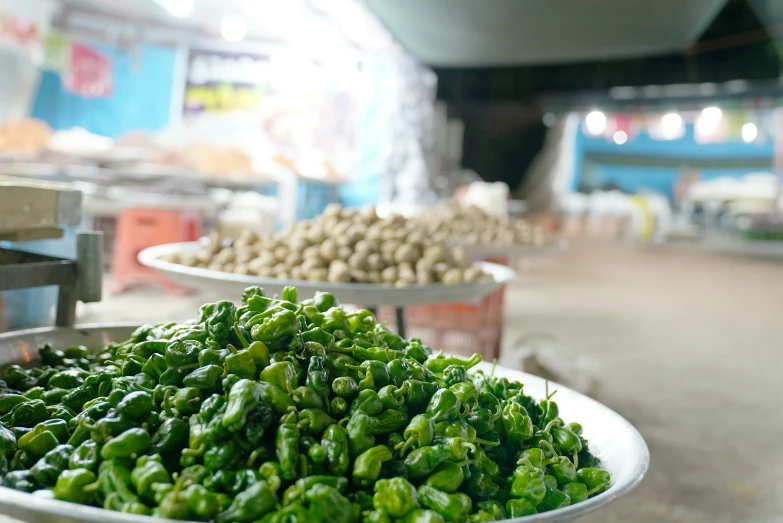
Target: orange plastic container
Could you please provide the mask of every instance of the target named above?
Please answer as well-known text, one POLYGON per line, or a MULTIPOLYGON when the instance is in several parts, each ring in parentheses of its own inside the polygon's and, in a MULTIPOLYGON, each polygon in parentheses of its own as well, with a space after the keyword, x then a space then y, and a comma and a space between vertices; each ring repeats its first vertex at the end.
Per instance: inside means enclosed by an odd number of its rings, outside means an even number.
POLYGON ((163 286, 167 292, 174 294, 184 294, 190 290, 174 283, 158 272, 139 264, 137 256, 140 251, 151 246, 197 240, 201 234, 201 218, 198 212, 191 211, 145 208, 133 208, 122 212, 117 220, 111 268, 112 292, 117 293, 123 292, 132 286, 142 284, 153 284, 163 286))

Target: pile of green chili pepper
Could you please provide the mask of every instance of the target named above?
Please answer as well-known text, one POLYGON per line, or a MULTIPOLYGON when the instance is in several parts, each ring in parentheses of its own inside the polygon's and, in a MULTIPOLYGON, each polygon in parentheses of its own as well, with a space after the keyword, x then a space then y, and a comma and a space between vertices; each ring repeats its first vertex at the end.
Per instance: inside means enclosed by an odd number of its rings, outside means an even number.
POLYGON ((470 369, 480 362, 480 355, 465 359, 435 353, 416 339, 403 339, 377 323, 371 311, 339 308, 333 295, 324 292, 300 302, 295 288, 285 288, 281 299, 268 298, 260 287, 248 287, 239 306, 227 301, 202 305, 196 321, 142 326, 127 340, 94 353, 81 346, 58 350, 48 345, 39 350, 43 366, 28 368, 11 364, 0 375, 0 485, 35 495, 135 514, 191 521, 289 523, 481 522, 512 518, 565 507, 606 490, 611 478, 590 452, 579 423, 563 423, 551 394, 539 402, 523 393, 522 384, 470 369))

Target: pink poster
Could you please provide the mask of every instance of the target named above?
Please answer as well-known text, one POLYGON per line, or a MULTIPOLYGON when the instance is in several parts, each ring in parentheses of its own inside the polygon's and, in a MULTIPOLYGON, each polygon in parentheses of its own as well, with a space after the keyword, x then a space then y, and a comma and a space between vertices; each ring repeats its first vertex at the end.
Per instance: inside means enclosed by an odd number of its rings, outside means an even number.
POLYGON ((110 58, 87 46, 73 42, 71 46, 68 70, 63 79, 64 86, 67 91, 85 97, 96 98, 112 96, 114 84, 113 64, 110 58))

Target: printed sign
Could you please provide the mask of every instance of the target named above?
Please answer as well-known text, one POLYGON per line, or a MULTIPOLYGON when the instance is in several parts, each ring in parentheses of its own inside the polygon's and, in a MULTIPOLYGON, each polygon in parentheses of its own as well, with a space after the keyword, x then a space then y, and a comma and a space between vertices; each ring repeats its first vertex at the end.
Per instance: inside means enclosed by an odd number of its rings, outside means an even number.
POLYGON ((240 110, 245 111, 259 109, 266 94, 269 80, 269 61, 268 57, 207 51, 192 50, 190 54, 184 102, 184 115, 193 115, 205 112, 220 112, 240 110))

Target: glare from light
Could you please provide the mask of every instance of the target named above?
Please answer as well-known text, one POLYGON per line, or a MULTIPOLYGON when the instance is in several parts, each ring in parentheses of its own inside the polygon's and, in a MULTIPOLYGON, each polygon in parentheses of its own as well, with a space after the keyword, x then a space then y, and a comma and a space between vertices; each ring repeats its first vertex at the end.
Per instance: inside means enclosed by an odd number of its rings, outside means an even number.
POLYGON ((557 122, 557 117, 552 113, 545 113, 542 119, 544 125, 549 128, 553 127, 557 122))
POLYGON ((683 128, 683 119, 678 113, 672 112, 673 113, 668 113, 662 116, 661 121, 661 129, 665 137, 677 137, 683 128))
POLYGON ((627 142, 628 138, 628 136, 626 132, 621 130, 620 131, 616 131, 613 136, 613 140, 616 144, 621 145, 627 142))
POLYGON ((170 15, 179 18, 189 18, 194 8, 194 0, 154 0, 156 4, 157 4, 168 11, 170 15))
POLYGON ((194 6, 194 0, 167 0, 165 7, 172 16, 179 18, 188 18, 192 13, 194 6))
POLYGON ((741 135, 744 142, 749 143, 753 142, 757 138, 758 134, 758 130, 757 126, 753 123, 748 122, 743 125, 741 131, 741 135))
POLYGON ((701 114, 701 118, 709 122, 713 122, 716 124, 722 119, 723 115, 721 109, 717 107, 712 106, 704 109, 701 114))
POLYGON ((723 116, 722 111, 717 107, 706 107, 702 112, 696 123, 696 129, 697 133, 703 136, 709 136, 714 134, 718 130, 720 122, 723 116))
POLYGON ((585 124, 588 134, 595 136, 601 135, 606 131, 607 123, 606 115, 600 111, 593 111, 588 113, 585 119, 585 124))
POLYGON ((247 33, 247 24, 244 18, 236 15, 229 15, 224 18, 221 23, 221 33, 224 39, 230 42, 237 42, 243 40, 247 33))

